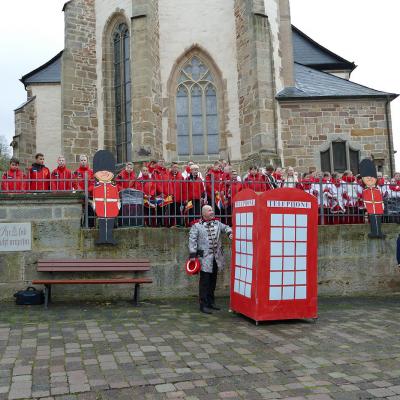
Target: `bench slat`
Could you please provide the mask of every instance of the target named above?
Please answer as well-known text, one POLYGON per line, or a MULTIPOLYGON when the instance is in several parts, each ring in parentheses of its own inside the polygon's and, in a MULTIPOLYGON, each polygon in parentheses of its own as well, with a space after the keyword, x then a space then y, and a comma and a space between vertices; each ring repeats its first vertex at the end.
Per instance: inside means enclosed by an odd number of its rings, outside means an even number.
POLYGON ((104 272, 145 272, 151 269, 148 267, 126 267, 120 266, 122 267, 108 266, 38 266, 37 269, 38 272, 104 272))
POLYGON ((153 283, 152 279, 148 278, 135 278, 137 279, 131 278, 133 279, 107 279, 85 280, 81 279, 77 280, 33 280, 31 284, 119 284, 142 283, 153 283))
POLYGON ((136 259, 132 260, 122 259, 40 259, 37 264, 55 264, 59 263, 72 264, 80 263, 84 264, 88 263, 103 264, 116 264, 120 263, 125 264, 150 264, 150 261, 147 259, 136 259))

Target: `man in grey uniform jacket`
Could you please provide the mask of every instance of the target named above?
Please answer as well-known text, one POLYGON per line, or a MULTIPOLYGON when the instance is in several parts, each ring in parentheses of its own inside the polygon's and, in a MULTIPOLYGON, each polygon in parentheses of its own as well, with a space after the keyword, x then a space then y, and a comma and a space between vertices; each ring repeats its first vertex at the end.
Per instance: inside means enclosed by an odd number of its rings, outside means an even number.
POLYGON ((200 311, 207 314, 211 314, 213 310, 220 310, 215 304, 214 292, 215 292, 218 270, 224 269, 224 256, 222 247, 221 234, 224 233, 228 234, 230 239, 232 239, 232 229, 228 226, 223 224, 219 221, 214 219, 214 212, 211 206, 205 205, 202 209, 202 217, 201 221, 193 225, 189 234, 189 247, 190 259, 193 260, 198 256, 201 266, 199 285, 199 289, 200 311))

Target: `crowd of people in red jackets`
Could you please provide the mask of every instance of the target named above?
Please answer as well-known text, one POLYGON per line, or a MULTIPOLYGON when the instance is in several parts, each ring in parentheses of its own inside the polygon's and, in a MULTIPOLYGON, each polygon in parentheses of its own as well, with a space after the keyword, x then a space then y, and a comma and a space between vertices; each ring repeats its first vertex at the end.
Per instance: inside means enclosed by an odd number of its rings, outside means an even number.
MULTIPOLYGON (((341 173, 317 172, 298 174, 292 167, 280 168, 251 166, 242 178, 235 169, 224 160, 217 161, 205 171, 201 172, 199 166, 192 162, 188 162, 183 169, 175 162, 167 169, 164 159, 144 163, 139 172, 135 173, 133 163, 128 162, 116 176, 115 181, 121 194, 127 189, 139 191, 143 194, 144 208, 144 224, 152 226, 187 226, 201 216, 201 208, 205 203, 214 206, 216 216, 222 219, 226 224, 231 224, 232 200, 237 193, 246 187, 258 192, 284 187, 301 189, 316 197, 320 207, 320 223, 328 224, 345 223, 364 223, 364 207, 362 199, 363 184, 360 176, 354 176, 350 170, 341 173)), ((86 155, 81 155, 79 168, 73 172, 67 168, 64 156, 60 156, 57 161, 58 166, 51 172, 45 165, 43 154, 38 153, 32 166, 24 173, 19 167, 19 160, 11 158, 9 170, 3 173, 0 192, 12 193, 19 192, 58 191, 85 191, 85 185, 89 198, 93 189, 94 177, 86 155)), ((378 185, 385 201, 385 222, 399 222, 400 216, 400 173, 396 173, 391 179, 378 173, 378 185)))

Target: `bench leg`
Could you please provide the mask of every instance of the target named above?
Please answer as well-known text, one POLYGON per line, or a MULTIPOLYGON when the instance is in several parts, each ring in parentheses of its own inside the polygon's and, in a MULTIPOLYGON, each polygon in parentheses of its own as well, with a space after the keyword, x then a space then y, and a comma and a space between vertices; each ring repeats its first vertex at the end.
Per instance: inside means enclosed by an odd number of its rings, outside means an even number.
POLYGON ((48 308, 48 304, 51 297, 51 285, 49 284, 45 284, 45 303, 44 305, 46 310, 48 308))
POLYGON ((136 283, 135 286, 133 300, 134 305, 137 306, 138 306, 139 297, 140 289, 140 284, 136 283))

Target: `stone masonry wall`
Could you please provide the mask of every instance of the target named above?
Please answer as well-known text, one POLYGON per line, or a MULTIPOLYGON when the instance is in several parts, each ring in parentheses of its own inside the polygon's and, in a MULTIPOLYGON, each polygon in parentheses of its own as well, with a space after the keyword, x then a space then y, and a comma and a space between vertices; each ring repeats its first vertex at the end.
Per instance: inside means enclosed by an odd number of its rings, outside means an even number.
POLYGON ((98 147, 98 141, 97 126, 98 128, 96 82, 97 78, 96 63, 95 0, 74 0, 67 3, 64 8, 65 16, 65 47, 62 60, 62 115, 63 119, 62 138, 63 150, 67 159, 67 163, 73 170, 78 164, 80 154, 87 153, 91 160, 98 147))
POLYGON ((15 111, 15 135, 13 138, 13 156, 18 158, 20 161, 20 168, 24 169, 31 165, 34 156, 36 152, 36 125, 37 121, 36 110, 35 97, 31 97, 30 99, 15 111))
MULTIPOLYGON (((32 250, 24 252, 0 252, 0 300, 11 300, 14 292, 29 285, 33 279, 47 276, 46 274, 38 275, 36 271, 36 260, 43 258, 149 258, 152 266, 151 276, 155 282, 151 285, 144 285, 142 293, 144 298, 188 296, 197 296, 197 277, 189 277, 184 273, 183 266, 188 254, 187 244, 188 229, 117 228, 114 232, 114 236, 118 242, 118 246, 95 246, 98 230, 85 230, 80 228, 80 222, 83 200, 79 194, 65 194, 60 196, 40 195, 0 195, 0 222, 32 222, 32 250)), ((398 225, 384 223, 383 230, 387 235, 386 240, 368 240, 369 225, 360 225, 319 226, 319 294, 330 295, 378 294, 400 290, 400 275, 395 258, 398 225)), ((77 287, 67 285, 54 287, 54 300, 67 299, 103 300, 113 298, 131 298, 133 290, 131 285, 93 285, 77 287)), ((217 295, 229 295, 230 267, 219 276, 217 295)), ((229 266, 230 242, 226 237, 225 242, 226 261, 229 266)))
POLYGON ((281 102, 282 134, 284 162, 285 166, 293 166, 300 172, 305 172, 312 168, 320 169, 320 152, 326 150, 329 143, 336 140, 346 140, 354 150, 360 150, 360 159, 371 156, 375 159, 384 160, 384 172, 389 174, 389 156, 385 106, 385 100, 344 100, 342 101, 309 101, 281 102))
POLYGON ((132 76, 132 104, 133 108, 132 119, 133 138, 132 143, 133 147, 132 156, 134 162, 160 158, 162 154, 162 133, 161 120, 162 114, 159 41, 158 0, 134 0, 132 9, 131 34, 132 76))
POLYGON ((238 77, 239 99, 239 119, 241 134, 241 151, 243 160, 255 153, 263 152, 273 156, 277 153, 276 135, 274 87, 273 56, 270 37, 270 30, 263 2, 258 0, 235 0, 235 12, 237 36, 238 77))

